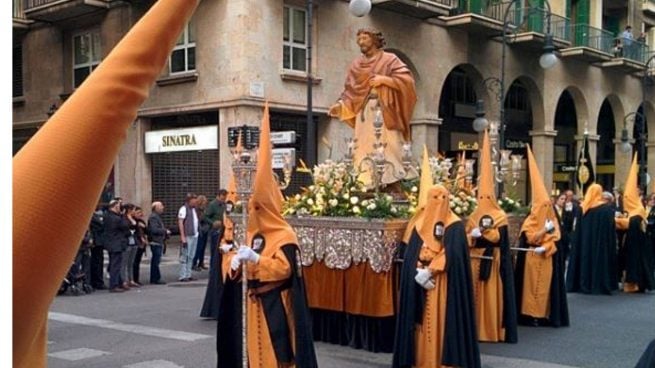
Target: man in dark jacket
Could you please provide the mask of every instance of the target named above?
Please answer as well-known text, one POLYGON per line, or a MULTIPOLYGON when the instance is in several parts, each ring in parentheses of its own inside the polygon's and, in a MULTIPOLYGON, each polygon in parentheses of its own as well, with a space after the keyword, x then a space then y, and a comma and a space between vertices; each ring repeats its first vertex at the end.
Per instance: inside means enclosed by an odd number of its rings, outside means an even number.
POLYGON ((152 203, 152 212, 148 220, 147 229, 148 239, 152 254, 150 270, 150 284, 166 284, 166 282, 162 280, 159 265, 161 260, 164 242, 170 234, 170 232, 165 226, 161 218, 161 215, 164 211, 164 206, 162 202, 156 201, 152 203))
POLYGON ((121 205, 119 200, 112 200, 109 204, 107 214, 104 220, 104 245, 109 254, 110 292, 121 292, 126 290, 121 287, 124 280, 121 279, 120 272, 123 251, 128 247, 129 225, 128 221, 121 213, 121 205))
POLYGON ((104 241, 103 237, 104 227, 104 218, 106 215, 106 210, 99 206, 97 210, 92 217, 90 226, 91 234, 93 241, 93 245, 91 249, 90 272, 90 282, 92 287, 98 290, 107 289, 104 283, 104 274, 103 270, 104 258, 104 241))

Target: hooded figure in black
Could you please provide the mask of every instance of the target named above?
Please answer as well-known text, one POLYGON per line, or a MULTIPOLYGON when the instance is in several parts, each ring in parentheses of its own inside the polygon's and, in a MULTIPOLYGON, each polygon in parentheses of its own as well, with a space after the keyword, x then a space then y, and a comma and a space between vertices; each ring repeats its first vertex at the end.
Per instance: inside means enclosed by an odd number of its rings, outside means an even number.
POLYGON ((476 368, 481 366, 476 327, 471 273, 467 239, 463 223, 449 208, 449 192, 442 185, 435 185, 428 192, 428 199, 424 210, 417 214, 418 218, 405 253, 400 279, 400 299, 394 346, 393 367, 439 367, 443 365, 450 366, 476 368))
POLYGON ((587 190, 582 206, 583 215, 577 237, 572 245, 566 277, 566 287, 568 292, 579 292, 589 294, 609 294, 618 289, 617 266, 617 240, 615 226, 615 213, 613 205, 606 202, 602 197, 602 186, 593 183, 587 190))
POLYGON ((643 292, 647 290, 653 290, 655 287, 655 281, 653 275, 653 269, 651 248, 647 238, 646 229, 647 212, 641 201, 637 184, 638 169, 637 159, 637 155, 635 154, 629 174, 626 181, 623 199, 623 207, 629 216, 616 219, 617 228, 627 230, 623 243, 620 245, 624 259, 624 274, 623 291, 628 293, 637 292, 643 292))

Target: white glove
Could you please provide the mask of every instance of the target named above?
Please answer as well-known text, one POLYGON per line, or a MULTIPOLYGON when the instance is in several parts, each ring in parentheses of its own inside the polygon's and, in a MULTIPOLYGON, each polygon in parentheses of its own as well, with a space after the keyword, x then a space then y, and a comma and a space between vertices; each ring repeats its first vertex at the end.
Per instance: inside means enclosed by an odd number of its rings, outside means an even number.
POLYGON ((249 261, 255 263, 255 264, 259 262, 260 257, 252 248, 245 246, 241 246, 238 250, 238 256, 245 261, 249 261))
POLYGON ((239 254, 237 254, 231 259, 230 266, 232 270, 233 271, 237 271, 239 268, 242 259, 239 254))
POLYGON ((434 282, 431 280, 432 276, 430 271, 426 268, 421 269, 417 268, 417 273, 415 277, 415 281, 424 288, 428 290, 433 289, 435 286, 434 282))
POLYGON ((474 238, 480 238, 482 235, 480 228, 477 227, 471 230, 471 236, 474 238))
POLYGON ((548 232, 552 231, 554 228, 555 227, 553 222, 551 220, 547 220, 545 224, 544 229, 548 232))
POLYGON ((232 244, 224 244, 219 247, 221 252, 221 253, 225 254, 229 252, 233 247, 232 244))
POLYGON ((536 247, 534 251, 537 254, 541 254, 545 253, 546 250, 545 247, 543 247, 539 246, 541 247, 536 247))

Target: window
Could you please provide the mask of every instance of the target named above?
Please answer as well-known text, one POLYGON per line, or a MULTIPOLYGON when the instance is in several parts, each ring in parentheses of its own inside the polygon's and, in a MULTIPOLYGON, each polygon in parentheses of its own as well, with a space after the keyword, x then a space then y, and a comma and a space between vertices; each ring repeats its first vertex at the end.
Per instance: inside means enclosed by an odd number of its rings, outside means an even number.
POLYGON ((88 76, 100 63, 101 58, 100 35, 99 31, 92 31, 73 36, 73 87, 75 88, 79 87, 88 76))
POLYGON ((195 24, 192 19, 185 27, 183 32, 181 33, 171 54, 169 64, 170 74, 182 73, 196 70, 196 54, 195 56, 196 49, 195 24))
POLYGON ((23 96, 23 74, 22 70, 23 68, 22 49, 22 45, 15 45, 13 48, 13 88, 12 97, 18 97, 23 96))
POLYGON ((283 69, 288 70, 292 70, 304 72, 307 70, 307 61, 306 57, 307 47, 306 34, 307 30, 306 25, 306 12, 301 8, 297 8, 288 6, 284 6, 284 19, 283 42, 283 69))

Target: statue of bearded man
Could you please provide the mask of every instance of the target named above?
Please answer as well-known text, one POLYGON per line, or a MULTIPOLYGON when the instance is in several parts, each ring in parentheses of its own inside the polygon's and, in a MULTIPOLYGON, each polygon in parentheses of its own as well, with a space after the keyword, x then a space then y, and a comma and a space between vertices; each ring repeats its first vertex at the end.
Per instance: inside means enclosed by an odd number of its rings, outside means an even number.
MULTIPOLYGON (((375 133, 373 123, 379 110, 384 123, 382 129, 381 141, 386 143, 385 158, 396 168, 387 167, 381 179, 381 185, 386 185, 399 181, 398 175, 403 169, 402 163, 403 145, 411 140, 410 122, 417 99, 413 75, 407 66, 394 54, 383 50, 385 39, 380 31, 370 28, 364 28, 357 31, 357 43, 362 54, 351 63, 346 78, 344 89, 339 100, 328 111, 329 116, 337 118, 355 129, 356 147, 354 154, 354 163, 358 168, 362 159, 374 151, 375 133)), ((374 184, 371 176, 373 168, 368 168, 359 178, 368 188, 374 184)), ((412 170, 405 178, 415 177, 416 173, 412 170)))

